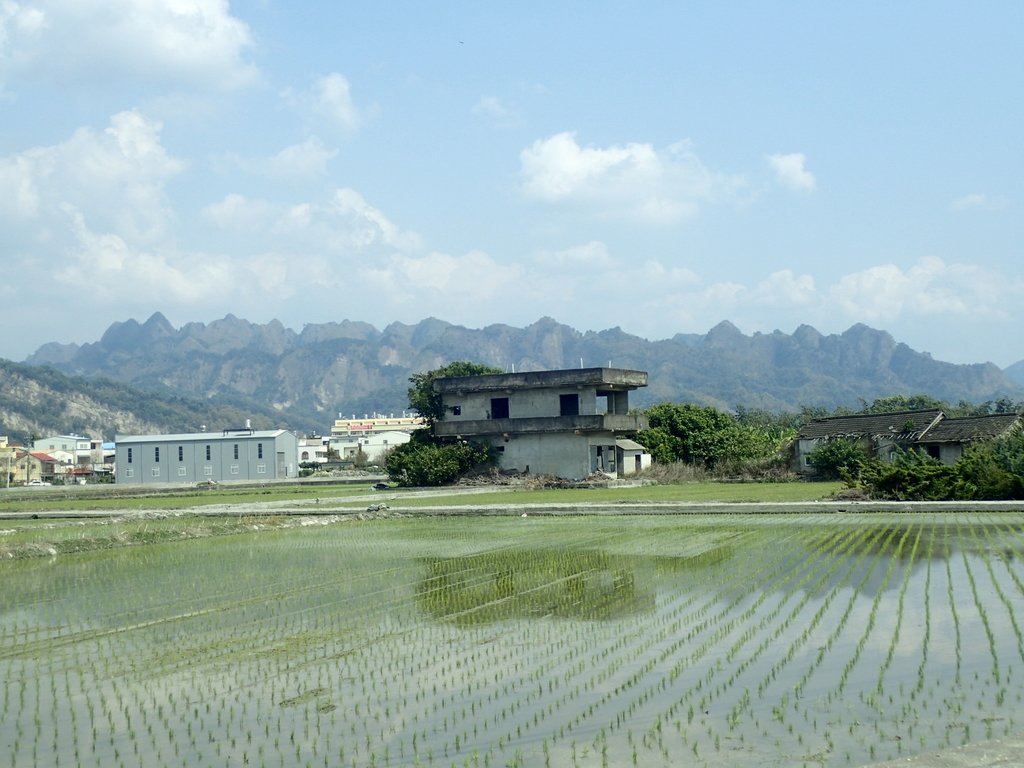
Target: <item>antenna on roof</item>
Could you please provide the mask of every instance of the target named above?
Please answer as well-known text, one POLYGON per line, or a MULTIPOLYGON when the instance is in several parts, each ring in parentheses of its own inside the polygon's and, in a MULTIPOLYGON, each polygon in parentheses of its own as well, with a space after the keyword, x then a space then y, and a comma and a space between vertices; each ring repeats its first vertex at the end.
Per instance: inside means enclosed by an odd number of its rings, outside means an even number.
POLYGON ((583 369, 583 357, 580 357, 580 368, 583 369))

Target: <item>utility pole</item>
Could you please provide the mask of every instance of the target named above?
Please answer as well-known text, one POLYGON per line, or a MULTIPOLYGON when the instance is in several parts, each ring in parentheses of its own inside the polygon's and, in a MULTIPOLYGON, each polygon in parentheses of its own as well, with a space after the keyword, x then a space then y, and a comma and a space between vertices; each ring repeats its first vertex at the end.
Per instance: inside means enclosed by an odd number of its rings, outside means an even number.
POLYGON ((25 485, 27 486, 30 481, 31 469, 32 449, 33 439, 30 435, 26 442, 25 467, 25 485))

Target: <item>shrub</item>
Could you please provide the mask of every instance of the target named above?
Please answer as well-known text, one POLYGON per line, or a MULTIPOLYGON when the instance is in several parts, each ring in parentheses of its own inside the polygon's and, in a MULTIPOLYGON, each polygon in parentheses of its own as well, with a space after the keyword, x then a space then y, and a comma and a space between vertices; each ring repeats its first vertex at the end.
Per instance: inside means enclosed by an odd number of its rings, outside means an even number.
POLYGON ((490 451, 484 446, 469 442, 439 443, 429 439, 421 439, 397 446, 386 459, 385 468, 392 481, 404 486, 437 486, 451 483, 468 472, 492 462, 490 451))
POLYGON ((819 476, 825 479, 840 479, 853 483, 860 475, 863 468, 872 458, 862 444, 853 440, 837 439, 822 443, 808 454, 808 460, 819 476))

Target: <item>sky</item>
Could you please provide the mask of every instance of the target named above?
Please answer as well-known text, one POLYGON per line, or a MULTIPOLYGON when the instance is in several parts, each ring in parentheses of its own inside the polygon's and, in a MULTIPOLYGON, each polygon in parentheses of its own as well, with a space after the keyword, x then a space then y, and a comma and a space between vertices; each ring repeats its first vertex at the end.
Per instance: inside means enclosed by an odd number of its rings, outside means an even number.
POLYGON ((260 324, 276 319, 298 332, 307 323, 365 321, 378 327, 432 317, 474 329, 501 322, 520 328, 547 316, 585 332, 616 328, 652 340, 706 331, 726 319, 745 333, 791 332, 804 323, 830 335, 862 322, 942 361, 1009 365, 1024 358, 1024 4, 1016 0, 822 3, 815 0, 722 2, 382 2, 288 0, 0 0, 0 296, 7 332, 0 335, 0 357, 21 361, 45 342, 95 342, 112 323, 162 312, 175 326, 234 315, 260 324))

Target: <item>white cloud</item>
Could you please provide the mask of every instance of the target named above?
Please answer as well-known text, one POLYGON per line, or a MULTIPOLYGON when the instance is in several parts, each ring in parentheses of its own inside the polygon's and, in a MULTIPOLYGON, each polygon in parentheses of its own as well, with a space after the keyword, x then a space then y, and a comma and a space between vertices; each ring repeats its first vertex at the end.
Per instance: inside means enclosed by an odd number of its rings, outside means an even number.
POLYGON ((545 250, 540 252, 534 257, 534 261, 542 267, 554 270, 568 269, 573 271, 584 270, 602 270, 610 268, 614 263, 605 244, 599 241, 592 241, 585 244, 554 251, 545 250))
POLYGON ((773 273, 766 279, 758 283, 751 291, 751 300, 761 306, 790 308, 808 306, 814 303, 817 299, 814 278, 808 274, 797 275, 791 270, 785 269, 773 273))
POLYGON ((437 252, 421 256, 395 254, 379 266, 368 265, 363 272, 377 295, 385 296, 396 305, 413 300, 421 312, 443 316, 452 311, 461 314, 485 301, 492 300, 506 293, 509 286, 518 283, 522 276, 521 268, 514 265, 501 265, 485 252, 473 250, 459 257, 437 252))
POLYGON ((251 174, 285 182, 303 181, 324 176, 329 162, 338 154, 337 150, 328 149, 318 137, 312 136, 301 143, 288 146, 272 156, 259 158, 243 158, 233 153, 227 154, 217 165, 222 166, 230 166, 251 174))
POLYGON ((776 175, 776 179, 785 186, 795 190, 808 191, 815 189, 816 185, 816 180, 813 174, 806 169, 806 156, 801 153, 792 153, 788 154, 771 154, 767 158, 776 175))
POLYGON ((970 210, 1002 210, 1008 207, 1009 202, 1005 197, 994 196, 978 193, 971 193, 959 198, 952 203, 951 208, 954 212, 962 212, 970 210))
POLYGON ((927 316, 953 315, 962 317, 1005 316, 1022 291, 1021 282, 973 265, 947 264, 939 258, 930 257, 919 260, 914 266, 905 270, 893 264, 880 265, 844 276, 829 291, 831 299, 851 318, 873 322, 889 322, 906 315, 927 316))
POLYGON ((416 233, 403 230, 391 221, 383 212, 369 204, 357 191, 347 188, 338 188, 325 200, 284 205, 262 200, 251 199, 236 193, 206 207, 201 214, 204 220, 233 234, 241 250, 270 248, 283 253, 330 254, 353 257, 358 254, 384 255, 396 251, 412 251, 421 248, 421 239, 416 233))
POLYGON ((51 78, 60 82, 94 80, 108 85, 111 81, 129 79, 178 82, 194 87, 232 88, 252 82, 258 71, 242 57, 253 42, 248 26, 230 13, 227 0, 40 0, 36 3, 5 0, 0 6, 0 78, 10 75, 51 78))
POLYGON ((165 253, 133 247, 121 237, 112 233, 96 233, 88 227, 82 214, 69 207, 65 210, 70 218, 75 241, 55 270, 56 280, 78 289, 88 284, 91 299, 99 302, 120 301, 131 305, 141 301, 161 304, 165 302, 192 304, 229 291, 229 285, 239 285, 238 273, 226 259, 211 258, 208 254, 165 253))
POLYGON ((602 148, 580 146, 573 132, 563 132, 545 139, 538 140, 520 153, 522 190, 528 197, 550 203, 576 202, 595 206, 602 214, 658 223, 671 223, 694 214, 701 204, 733 197, 744 184, 743 178, 713 172, 702 164, 688 143, 680 142, 660 151, 645 142, 602 148))
POLYGON ((153 240, 165 234, 173 218, 173 213, 164 193, 164 184, 184 169, 184 164, 167 153, 160 141, 161 125, 135 111, 116 113, 102 132, 80 127, 65 143, 32 148, 0 160, 0 219, 7 218, 13 227, 29 227, 43 234, 52 228, 65 229, 66 222, 60 212, 67 205, 83 212, 88 220, 98 226, 134 240, 153 240))
POLYGON ((359 114, 352 100, 349 83, 346 77, 339 73, 331 73, 319 79, 314 87, 317 109, 338 125, 347 130, 353 130, 359 125, 359 114))
POLYGON ((508 108, 496 97, 488 96, 480 98, 472 108, 472 112, 496 119, 507 119, 510 115, 508 108))

